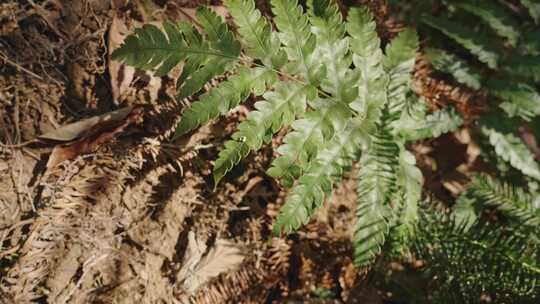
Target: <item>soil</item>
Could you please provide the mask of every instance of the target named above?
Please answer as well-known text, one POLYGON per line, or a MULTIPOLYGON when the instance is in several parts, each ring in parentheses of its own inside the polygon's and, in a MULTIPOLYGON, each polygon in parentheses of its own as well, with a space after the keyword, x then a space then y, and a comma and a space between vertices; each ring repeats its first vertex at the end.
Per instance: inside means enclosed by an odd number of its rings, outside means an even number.
MULTIPOLYGON (((245 160, 214 189, 210 170, 218 152, 252 103, 240 107, 233 113, 197 130, 175 142, 168 140, 187 102, 174 99, 174 82, 166 77, 160 80, 136 70, 127 84, 127 67, 114 67, 118 74, 111 74, 109 33, 113 19, 134 20, 128 26, 153 19, 142 7, 150 7, 168 18, 179 8, 187 8, 202 4, 220 4, 207 1, 156 1, 52 0, 9 0, 0 6, 0 141, 6 144, 24 143, 61 126, 126 106, 137 106, 143 109, 142 116, 91 152, 63 162, 55 168, 47 167, 48 156, 55 144, 35 143, 18 147, 0 147, 0 301, 12 303, 265 303, 291 301, 310 303, 383 303, 383 291, 367 287, 365 273, 352 266, 350 237, 354 226, 355 182, 352 174, 336 187, 332 197, 314 220, 297 234, 286 238, 272 238, 269 231, 287 192, 265 174, 280 138, 245 160)), ((475 161, 465 158, 433 173, 435 149, 453 149, 466 156, 467 140, 450 135, 439 140, 414 147, 430 188, 442 197, 452 198, 452 185, 458 187, 468 174, 455 168, 475 161)))

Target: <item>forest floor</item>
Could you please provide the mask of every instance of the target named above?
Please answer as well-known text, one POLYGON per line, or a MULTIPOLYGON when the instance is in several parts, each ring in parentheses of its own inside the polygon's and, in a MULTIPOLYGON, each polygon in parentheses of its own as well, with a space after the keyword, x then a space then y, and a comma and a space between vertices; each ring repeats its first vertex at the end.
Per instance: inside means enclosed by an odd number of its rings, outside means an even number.
MULTIPOLYGON (((315 303, 379 303, 393 296, 366 284, 366 275, 352 266, 350 238, 354 224, 356 180, 346 177, 311 223, 290 238, 271 238, 271 227, 287 192, 265 173, 281 138, 246 159, 214 189, 211 176, 212 165, 218 153, 254 101, 239 107, 232 113, 173 142, 168 139, 188 102, 174 99, 174 81, 167 77, 157 78, 108 60, 111 50, 119 45, 127 33, 140 23, 166 19, 190 19, 190 9, 198 3, 219 5, 205 1, 147 1, 63 0, 5 1, 0 9, 0 141, 14 146, 40 137, 39 141, 20 146, 0 147, 0 302, 14 303, 202 303, 296 301, 315 303), (94 121, 83 120, 117 110, 124 109, 94 121)), ((474 161, 465 128, 461 133, 414 146, 428 187, 443 200, 458 192, 468 177, 466 167, 474 161)), ((402 264, 387 271, 402 271, 402 264)))

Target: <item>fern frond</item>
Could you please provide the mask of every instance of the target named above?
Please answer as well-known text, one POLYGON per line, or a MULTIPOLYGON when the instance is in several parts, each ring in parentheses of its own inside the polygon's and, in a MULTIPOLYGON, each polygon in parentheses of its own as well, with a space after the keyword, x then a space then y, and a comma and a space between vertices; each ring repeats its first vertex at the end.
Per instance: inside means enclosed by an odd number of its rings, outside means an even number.
POLYGON ((285 66, 285 70, 289 73, 300 76, 314 85, 318 85, 324 74, 324 70, 313 55, 316 44, 316 38, 310 31, 310 27, 308 19, 299 5, 297 0, 271 0, 272 11, 275 16, 274 21, 279 31, 278 36, 283 45, 288 57, 288 62, 285 66))
POLYGON ((397 183, 403 195, 402 209, 398 220, 402 234, 411 234, 414 232, 414 228, 418 220, 418 208, 421 198, 423 179, 422 173, 416 165, 416 160, 414 155, 403 147, 401 147, 399 158, 399 165, 397 175, 397 183))
POLYGON ((481 174, 475 177, 467 186, 467 191, 464 195, 474 198, 476 205, 482 206, 484 205, 494 207, 511 218, 519 225, 527 225, 531 227, 537 227, 540 223, 540 210, 532 204, 533 198, 521 189, 496 180, 486 175, 481 174))
POLYGON ((490 143, 494 148, 496 154, 501 158, 507 162, 513 167, 519 170, 524 174, 540 181, 540 168, 538 164, 534 159, 534 157, 522 141, 517 136, 512 133, 499 131, 494 126, 488 125, 484 125, 481 129, 483 134, 488 137, 490 143))
POLYGON ((415 62, 416 52, 418 48, 418 37, 415 31, 410 29, 406 29, 398 34, 396 38, 392 40, 386 48, 386 55, 383 61, 383 66, 389 77, 387 88, 387 95, 390 118, 395 119, 400 117, 401 113, 406 106, 407 100, 407 93, 410 89, 410 81, 415 62))
POLYGON ((190 36, 183 35, 178 23, 165 22, 163 25, 167 35, 164 34, 158 27, 148 24, 136 29, 134 33, 126 38, 122 46, 113 52, 112 59, 117 60, 122 60, 127 64, 145 70, 151 70, 160 66, 155 72, 157 76, 165 75, 181 61, 191 57, 196 58, 218 58, 228 60, 235 60, 238 56, 240 52, 240 47, 238 43, 233 40, 228 43, 220 44, 210 44, 201 40, 197 40, 190 36))
POLYGON ((480 18, 495 31, 498 35, 507 39, 511 46, 515 46, 520 36, 519 26, 512 16, 507 13, 508 9, 493 1, 486 1, 478 1, 464 2, 460 2, 454 5, 463 10, 480 18))
POLYGON ((473 69, 469 64, 460 58, 441 49, 428 48, 424 50, 426 58, 436 70, 452 75, 456 80, 458 82, 476 90, 480 90, 483 79, 482 75, 475 71, 473 69))
POLYGON ((282 208, 273 229, 274 235, 288 234, 296 230, 301 226, 307 223, 318 207, 320 207, 326 198, 331 192, 333 183, 341 179, 343 169, 350 166, 359 148, 358 140, 362 136, 361 129, 348 125, 343 132, 336 133, 335 137, 330 141, 327 144, 318 155, 316 160, 312 162, 307 170, 298 180, 298 184, 294 187, 285 204, 282 208))
POLYGON ((342 21, 342 17, 338 7, 333 1, 327 0, 312 0, 308 2, 308 13, 312 31, 316 38, 316 47, 313 55, 326 69, 326 76, 321 81, 321 87, 325 92, 329 93, 337 100, 346 104, 352 101, 357 95, 357 87, 349 84, 356 82, 356 75, 350 68, 352 61, 349 51, 349 41, 348 37, 344 37, 345 33, 345 27, 342 21))
POLYGON ((431 277, 438 278, 434 282, 434 298, 436 302, 449 296, 457 303, 479 303, 479 294, 487 295, 496 303, 537 303, 540 293, 540 268, 537 261, 538 247, 530 242, 528 234, 523 234, 518 231, 508 231, 501 227, 493 226, 486 221, 479 221, 469 225, 457 222, 448 217, 441 215, 428 215, 423 217, 421 222, 418 226, 417 235, 413 248, 416 257, 425 261, 427 266, 425 270, 431 277))
POLYGON ((240 161, 242 157, 237 157, 240 155, 246 155, 238 152, 239 150, 244 151, 243 145, 248 147, 250 151, 256 151, 262 146, 263 142, 268 142, 273 134, 277 132, 283 125, 291 123, 295 118, 295 116, 301 114, 305 111, 308 97, 313 98, 315 94, 310 87, 303 86, 296 83, 278 82, 275 86, 275 91, 270 91, 263 94, 264 100, 255 103, 255 110, 249 113, 246 120, 239 125, 237 130, 232 136, 232 140, 243 144, 238 145, 231 144, 219 153, 220 167, 215 168, 214 175, 214 179, 216 184, 230 169, 240 161))
POLYGON ((428 16, 424 16, 422 19, 423 22, 443 33, 467 49, 481 61, 487 64, 490 68, 495 69, 498 67, 498 63, 500 56, 496 50, 496 47, 486 38, 473 32, 469 29, 463 26, 448 20, 441 16, 434 17, 428 16))
POLYGON ((352 38, 351 43, 351 49, 353 53, 353 60, 356 70, 359 75, 358 87, 359 93, 357 98, 350 103, 350 107, 357 112, 357 114, 365 116, 369 110, 368 107, 378 109, 386 103, 386 97, 385 90, 387 79, 382 66, 383 54, 380 45, 380 40, 377 35, 376 26, 372 15, 367 7, 350 9, 346 25, 347 31, 352 38))
POLYGON ((272 30, 270 25, 256 8, 253 0, 225 0, 224 3, 238 27, 238 31, 241 37, 246 54, 252 58, 261 60, 266 66, 277 68, 281 67, 286 62, 286 55, 280 47, 280 42, 276 34, 272 30))
POLYGON ((283 184, 287 187, 291 186, 294 179, 298 177, 308 166, 313 159, 317 156, 318 152, 334 135, 338 131, 342 131, 347 121, 351 116, 350 111, 346 105, 332 100, 323 99, 319 99, 309 103, 314 110, 305 114, 303 118, 295 121, 292 124, 293 131, 285 136, 284 142, 277 150, 281 155, 272 162, 272 167, 268 170, 268 174, 275 178, 282 178, 283 184))
POLYGON ((215 88, 200 96, 198 101, 196 101, 184 112, 175 132, 174 139, 196 128, 221 114, 226 114, 249 96, 250 93, 257 95, 263 94, 267 86, 271 85, 277 81, 277 76, 273 71, 266 68, 240 68, 237 74, 222 82, 215 88))
MULTIPOLYGON (((396 173, 398 165, 399 148, 395 142, 390 132, 389 127, 384 125, 384 119, 378 124, 376 132, 371 135, 371 140, 369 149, 363 154, 360 160, 361 169, 359 171, 357 219, 357 223, 354 236, 355 255, 354 260, 355 265, 360 266, 365 266, 371 263, 379 252, 384 242, 390 228, 389 222, 393 213, 389 205, 389 201, 396 189, 397 185, 397 178, 396 173)), ((386 112, 385 117, 389 116, 386 112)))
POLYGON ((540 2, 537 1, 539 0, 521 0, 522 5, 526 7, 529 11, 529 13, 534 20, 536 24, 540 24, 540 2))
POLYGON ((491 94, 492 94, 500 98, 503 102, 499 106, 511 117, 518 116, 525 120, 529 121, 536 116, 540 115, 540 94, 532 87, 524 83, 516 83, 497 80, 493 80, 488 83, 491 94))
MULTIPOLYGON (((540 55, 533 56, 529 55, 514 55, 505 63, 504 69, 506 72, 514 77, 517 77, 521 79, 531 79, 536 82, 540 82, 540 55)), ((540 39, 540 34, 538 38, 540 39)))
POLYGON ((425 116, 417 117, 412 117, 408 115, 396 122, 396 126, 394 129, 398 130, 398 135, 407 140, 412 141, 430 138, 436 138, 443 134, 454 131, 460 127, 463 123, 462 117, 457 113, 453 107, 448 107, 425 116))

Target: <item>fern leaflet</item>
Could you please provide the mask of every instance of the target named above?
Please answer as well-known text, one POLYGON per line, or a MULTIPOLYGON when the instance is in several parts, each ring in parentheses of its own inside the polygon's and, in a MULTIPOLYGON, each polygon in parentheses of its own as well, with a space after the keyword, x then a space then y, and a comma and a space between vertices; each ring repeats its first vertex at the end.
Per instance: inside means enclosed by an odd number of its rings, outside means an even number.
POLYGON ((222 82, 215 88, 200 96, 198 101, 195 102, 184 112, 175 132, 174 139, 196 128, 221 114, 226 114, 244 100, 252 93, 256 95, 260 95, 265 92, 267 86, 271 85, 277 81, 277 77, 274 72, 265 68, 240 68, 237 74, 222 82))
POLYGON ((495 51, 496 47, 489 42, 486 37, 480 36, 466 28, 456 23, 450 21, 440 16, 437 17, 425 16, 422 19, 423 22, 440 31, 467 49, 473 54, 482 62, 486 63, 491 68, 496 69, 500 58, 500 55, 495 51))

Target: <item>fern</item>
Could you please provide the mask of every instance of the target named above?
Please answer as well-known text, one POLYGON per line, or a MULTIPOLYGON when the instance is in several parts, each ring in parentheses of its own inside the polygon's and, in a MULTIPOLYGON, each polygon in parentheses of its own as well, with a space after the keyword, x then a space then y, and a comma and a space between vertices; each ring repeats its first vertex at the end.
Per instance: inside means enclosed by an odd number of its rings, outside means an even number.
POLYGON ((264 19, 259 11, 255 9, 255 4, 253 0, 225 0, 224 3, 228 9, 238 27, 238 31, 241 36, 245 52, 250 57, 261 60, 266 66, 279 68, 287 61, 286 55, 280 47, 280 42, 276 34, 272 30, 268 22, 264 19))
POLYGON ((534 20, 536 24, 540 24, 540 3, 536 0, 521 0, 520 2, 528 9, 530 14, 534 20))
POLYGON ((486 206, 494 207, 513 220, 518 225, 526 225, 536 229, 540 224, 540 211, 532 204, 533 198, 521 189, 510 185, 506 183, 502 183, 486 175, 478 175, 468 184, 467 191, 461 195, 471 198, 473 202, 479 208, 486 206))
POLYGON ((443 50, 430 48, 424 50, 424 53, 427 59, 435 69, 451 75, 460 83, 476 90, 480 89, 482 85, 483 79, 482 75, 472 69, 465 61, 458 57, 443 50))
POLYGON ((200 96, 198 101, 195 102, 184 112, 175 132, 174 139, 196 128, 221 114, 222 115, 227 113, 248 97, 250 93, 260 95, 266 91, 267 86, 273 85, 277 80, 276 74, 272 71, 265 68, 240 68, 237 74, 222 82, 214 89, 200 96))
POLYGON ((492 80, 488 85, 492 94, 502 99, 503 101, 499 106, 511 117, 518 116, 525 120, 529 121, 534 117, 540 115, 540 94, 532 87, 524 83, 511 83, 494 80, 492 80))
POLYGON ((417 236, 414 242, 413 251, 416 256, 426 262, 427 267, 424 271, 434 279, 432 285, 433 293, 431 301, 447 303, 481 303, 480 295, 489 296, 495 303, 536 303, 540 294, 540 268, 536 259, 537 249, 529 241, 528 234, 523 234, 516 230, 506 232, 501 228, 484 221, 479 221, 469 224, 455 221, 450 217, 434 214, 428 211, 423 217, 417 231, 417 236))
POLYGON ((354 79, 354 74, 349 68, 351 61, 348 52, 348 39, 343 37, 345 32, 337 6, 325 1, 318 0, 310 2, 310 19, 317 42, 314 52, 319 61, 327 67, 328 77, 321 79, 321 87, 330 97, 315 100, 309 104, 313 110, 292 124, 293 131, 286 136, 283 145, 277 149, 281 156, 274 161, 268 173, 275 178, 285 177, 283 181, 284 185, 291 186, 293 179, 298 177, 316 155, 321 147, 334 136, 335 132, 341 131, 352 113, 348 107, 348 103, 357 97, 357 87, 349 85, 354 79))
MULTIPOLYGON (((166 22, 163 25, 166 32, 167 36, 154 25, 145 25, 141 28, 136 29, 134 35, 128 36, 120 48, 113 53, 112 58, 116 60, 121 58, 126 64, 146 70, 155 68, 160 65, 156 72, 157 77, 166 74, 182 60, 192 58, 198 58, 200 62, 207 58, 216 59, 224 59, 229 60, 238 58, 240 50, 240 45, 233 39, 231 34, 224 25, 220 27, 218 35, 222 35, 221 39, 216 43, 206 43, 202 40, 189 36, 181 34, 180 24, 176 23, 166 22)), ((215 22, 222 22, 215 19, 217 16, 206 8, 200 8, 197 12, 197 18, 199 21, 207 19, 203 24, 208 25, 205 29, 210 32, 218 30, 212 26, 219 26, 215 22)))
POLYGON ((316 38, 310 31, 310 27, 308 17, 303 12, 302 7, 298 5, 297 0, 271 0, 272 11, 275 16, 274 21, 279 31, 278 37, 283 45, 288 57, 288 62, 285 66, 285 71, 291 74, 300 76, 311 83, 317 85, 325 72, 314 56, 314 51, 316 44, 316 38))
POLYGON ((445 133, 454 131, 460 127, 463 123, 462 117, 451 107, 450 107, 432 113, 428 115, 421 115, 418 117, 409 114, 407 110, 404 114, 399 122, 399 133, 398 135, 409 141, 419 140, 429 138, 435 138, 445 133))
POLYGON ((296 115, 304 112, 306 108, 308 96, 314 96, 309 87, 293 83, 278 82, 275 87, 275 92, 266 92, 263 96, 264 100, 256 103, 255 106, 256 110, 249 113, 247 120, 241 123, 238 127, 238 131, 232 135, 233 140, 238 144, 226 144, 225 149, 220 152, 214 168, 214 179, 216 185, 222 177, 247 154, 245 150, 247 146, 252 151, 258 150, 264 142, 268 142, 273 134, 277 132, 283 125, 291 123, 294 119, 296 115))
POLYGON ((481 61, 487 64, 490 68, 497 69, 500 57, 495 46, 488 40, 484 37, 476 34, 463 26, 448 20, 443 17, 437 17, 425 16, 422 20, 423 22, 440 31, 460 44, 467 49, 481 61))
POLYGON ((356 213, 358 218, 354 236, 355 246, 355 258, 354 260, 356 265, 364 266, 371 263, 380 250, 390 229, 389 223, 392 212, 389 203, 393 193, 396 189, 397 176, 396 172, 398 164, 399 147, 394 143, 393 138, 388 127, 381 124, 377 126, 377 130, 371 137, 371 142, 370 147, 360 160, 361 167, 358 178, 359 179, 358 190, 358 207, 356 213))
POLYGON ((302 225, 307 223, 318 207, 320 207, 326 198, 330 193, 335 182, 339 181, 343 173, 343 169, 350 166, 355 156, 360 145, 358 141, 362 136, 359 129, 351 124, 345 128, 343 132, 337 133, 333 140, 329 141, 326 146, 318 155, 317 159, 314 160, 306 171, 298 180, 298 185, 294 187, 285 204, 281 209, 280 213, 274 225, 273 232, 276 235, 287 234, 296 230, 302 225))
POLYGON ((493 1, 476 0, 478 1, 465 2, 461 2, 454 5, 459 8, 482 19, 487 24, 500 36, 506 38, 512 47, 516 45, 520 35, 519 26, 512 16, 507 13, 507 9, 493 1))
POLYGON ((482 127, 482 132, 488 137, 490 144, 494 147, 496 154, 515 168, 519 170, 524 174, 540 181, 540 169, 532 154, 517 136, 511 133, 506 133, 497 129, 491 125, 486 125, 482 127))

